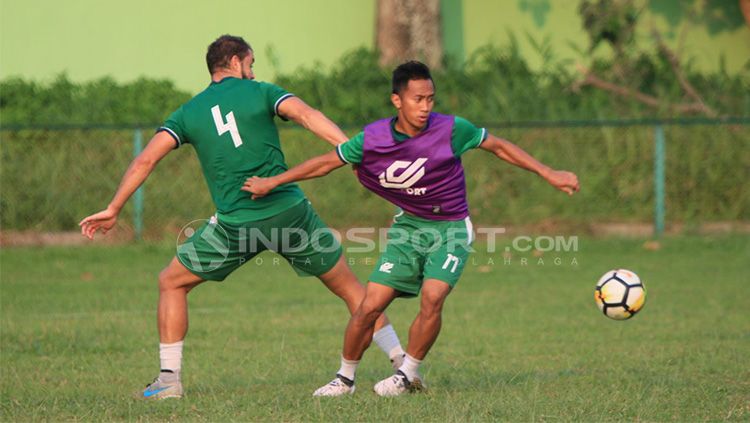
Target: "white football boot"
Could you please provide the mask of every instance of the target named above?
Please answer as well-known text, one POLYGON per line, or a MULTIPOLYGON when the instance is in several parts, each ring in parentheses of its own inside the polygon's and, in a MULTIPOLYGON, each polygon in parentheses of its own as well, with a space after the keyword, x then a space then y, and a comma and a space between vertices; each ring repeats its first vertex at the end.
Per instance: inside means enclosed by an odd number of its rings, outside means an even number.
POLYGON ((355 391, 354 381, 337 374, 336 378, 327 384, 317 389, 313 394, 314 397, 335 397, 354 393, 355 391))
POLYGON ((409 381, 405 374, 399 370, 394 375, 379 382, 373 388, 377 395, 385 397, 389 397, 401 395, 405 393, 424 390, 421 379, 415 378, 415 381, 409 381))

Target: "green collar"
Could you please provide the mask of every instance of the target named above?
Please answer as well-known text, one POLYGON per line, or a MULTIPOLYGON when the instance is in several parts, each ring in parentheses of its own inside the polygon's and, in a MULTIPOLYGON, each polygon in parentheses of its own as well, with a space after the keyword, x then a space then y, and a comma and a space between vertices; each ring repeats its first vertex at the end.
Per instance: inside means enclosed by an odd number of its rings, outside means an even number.
POLYGON ((221 83, 230 79, 238 79, 238 78, 230 76, 227 76, 218 81, 213 81, 209 84, 212 85, 216 85, 221 84, 221 83))
MULTIPOLYGON (((397 130, 395 126, 398 116, 392 118, 390 122, 390 126, 393 139, 397 142, 402 142, 407 140, 411 138, 408 134, 405 134, 397 130)), ((430 119, 428 119, 427 123, 422 131, 422 132, 426 131, 430 123, 430 119)))

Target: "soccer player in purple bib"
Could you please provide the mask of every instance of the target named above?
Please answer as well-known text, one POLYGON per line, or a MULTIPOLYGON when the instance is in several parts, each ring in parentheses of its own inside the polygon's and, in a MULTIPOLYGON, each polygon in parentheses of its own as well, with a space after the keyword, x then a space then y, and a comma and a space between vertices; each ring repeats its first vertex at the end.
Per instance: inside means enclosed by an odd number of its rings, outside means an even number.
POLYGON ((494 136, 459 117, 432 113, 435 91, 428 66, 412 60, 399 66, 393 72, 391 101, 398 111, 397 117, 380 120, 366 126, 363 131, 329 153, 309 160, 283 173, 268 178, 252 177, 241 188, 259 198, 268 194, 279 185, 322 176, 346 164, 357 164, 357 175, 363 186, 401 208, 389 232, 387 247, 369 278, 365 298, 352 316, 346 329, 340 369, 334 379, 314 392, 314 396, 336 396, 353 393, 356 368, 372 337, 375 321, 396 297, 422 295, 419 313, 410 327, 406 359, 394 375, 377 383, 373 389, 380 396, 393 396, 420 389, 423 383, 417 369, 439 335, 443 302, 458 280, 468 257, 472 234, 466 197, 465 180, 460 155, 473 148, 483 149, 512 164, 536 173, 556 188, 570 195, 579 190, 578 176, 570 172, 554 170, 539 162, 511 142, 494 136))

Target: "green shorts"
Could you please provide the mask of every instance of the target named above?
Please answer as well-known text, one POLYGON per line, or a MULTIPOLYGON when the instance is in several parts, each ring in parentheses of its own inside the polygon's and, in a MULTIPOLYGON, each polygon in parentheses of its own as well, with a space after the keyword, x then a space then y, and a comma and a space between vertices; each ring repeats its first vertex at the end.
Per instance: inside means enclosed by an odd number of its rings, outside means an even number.
POLYGON ((433 221, 405 214, 396 217, 393 224, 389 230, 386 251, 382 254, 369 278, 370 281, 394 288, 404 296, 415 296, 419 294, 424 279, 435 279, 448 283, 453 289, 459 279, 469 255, 471 243, 473 239, 471 222, 469 218, 457 221, 433 221))
POLYGON ((224 222, 214 216, 191 234, 185 242, 178 246, 177 257, 188 270, 206 280, 222 281, 235 270, 261 252, 271 250, 283 256, 300 276, 319 276, 332 269, 342 255, 341 244, 313 209, 309 201, 305 200, 270 218, 238 224, 224 222))

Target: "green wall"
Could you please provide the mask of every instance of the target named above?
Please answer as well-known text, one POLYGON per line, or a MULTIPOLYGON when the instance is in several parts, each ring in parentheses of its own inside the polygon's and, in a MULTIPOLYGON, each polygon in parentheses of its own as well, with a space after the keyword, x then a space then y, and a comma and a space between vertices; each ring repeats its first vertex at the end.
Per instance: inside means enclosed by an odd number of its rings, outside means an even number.
MULTIPOLYGON (((742 18, 737 0, 710 0, 705 14, 690 23, 688 8, 701 0, 642 0, 638 2, 643 9, 636 37, 636 42, 645 44, 651 42, 650 28, 652 24, 660 30, 669 45, 685 55, 694 57, 695 68, 702 70, 718 70, 721 56, 725 57, 727 70, 733 73, 739 71, 750 59, 750 30, 742 18), (680 43, 680 33, 685 33, 684 39, 680 43)), ((583 31, 578 11, 579 1, 547 0, 507 0, 503 1, 463 0, 463 19, 465 50, 469 52, 486 43, 505 44, 509 39, 509 32, 514 33, 519 41, 522 49, 532 65, 540 65, 541 59, 527 40, 526 32, 540 43, 545 37, 550 37, 555 53, 561 58, 568 58, 578 61, 586 61, 568 44, 572 43, 585 49, 589 47, 588 35, 583 31)), ((605 54, 608 47, 601 45, 594 54, 605 54)))
MULTIPOLYGON (((219 34, 228 33, 241 35, 253 45, 257 57, 256 72, 259 79, 272 80, 277 69, 288 72, 300 66, 325 66, 346 51, 360 46, 373 47, 376 0, 288 0, 284 1, 252 0, 235 1, 163 0, 154 1, 74 0, 0 0, 0 79, 15 75, 45 81, 64 71, 76 82, 109 75, 122 82, 142 76, 171 79, 181 88, 197 92, 209 81, 203 57, 208 44, 219 34)), ((542 61, 525 37, 526 32, 539 41, 548 36, 558 57, 583 61, 569 45, 570 41, 584 48, 589 45, 577 12, 578 1, 546 0, 441 0, 445 23, 443 27, 446 51, 459 58, 465 58, 478 47, 487 43, 506 44, 511 31, 516 34, 523 52, 534 66, 542 61)), ((737 73, 750 58, 750 31, 746 25, 723 25, 688 24, 682 6, 687 2, 676 0, 651 1, 642 22, 646 24, 638 36, 639 41, 648 41, 648 23, 652 22, 663 30, 671 46, 676 46, 680 30, 689 25, 682 51, 696 58, 695 67, 705 70, 717 70, 721 55, 725 55, 727 70, 737 73)), ((726 5, 729 15, 737 0, 712 0, 709 4, 726 5)), ((606 47, 601 47, 596 54, 604 54, 606 47)))
POLYGON ((324 63, 337 59, 344 51, 363 45, 372 46, 375 10, 374 1, 330 0, 311 1, 299 0, 273 1, 265 0, 215 1, 181 0, 132 0, 124 1, 102 0, 0 0, 0 79, 13 75, 46 80, 65 70, 73 80, 84 80, 110 75, 121 81, 131 80, 141 76, 172 79, 180 87, 195 92, 205 86, 209 81, 204 58, 207 45, 222 33, 241 34, 256 50, 256 73, 259 79, 273 79, 273 70, 267 50, 272 45, 279 67, 286 72, 302 65, 314 66, 317 61, 324 63))

